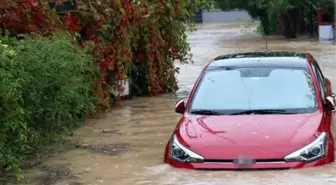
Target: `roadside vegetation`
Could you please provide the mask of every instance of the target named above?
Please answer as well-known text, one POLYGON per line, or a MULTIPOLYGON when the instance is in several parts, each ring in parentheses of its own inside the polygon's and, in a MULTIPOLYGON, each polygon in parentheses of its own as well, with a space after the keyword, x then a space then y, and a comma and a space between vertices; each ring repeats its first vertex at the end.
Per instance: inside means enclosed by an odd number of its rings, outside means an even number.
POLYGON ((5 173, 16 174, 19 180, 21 176, 20 166, 28 157, 40 152, 43 147, 65 135, 71 133, 72 129, 81 125, 86 117, 107 110, 118 101, 120 95, 125 89, 123 81, 130 81, 132 95, 155 95, 160 93, 173 92, 177 90, 177 84, 174 74, 179 71, 174 66, 174 61, 185 62, 191 62, 190 48, 186 40, 186 31, 193 31, 193 24, 190 20, 193 13, 203 6, 200 1, 184 0, 159 1, 145 0, 54 0, 50 1, 36 0, 25 0, 21 1, 3 0, 0 4, 0 30, 2 35, 0 39, 0 176, 5 173))
POLYGON ((94 82, 91 75, 96 73, 96 68, 92 62, 92 57, 73 44, 70 35, 57 35, 49 38, 37 37, 28 38, 24 40, 11 39, 7 37, 1 37, 0 52, 0 106, 0 164, 3 170, 19 170, 19 163, 24 160, 27 155, 34 153, 41 147, 56 139, 61 135, 69 132, 83 121, 86 115, 85 110, 94 108, 96 100, 92 94, 91 87, 94 82))
POLYGON ((322 8, 323 12, 323 21, 330 22, 335 22, 335 0, 304 0, 300 1, 294 0, 234 0, 236 1, 228 0, 215 0, 216 4, 215 5, 223 10, 229 10, 238 9, 245 10, 255 19, 260 20, 261 24, 259 30, 266 35, 275 34, 283 34, 287 38, 296 38, 300 34, 307 34, 316 35, 318 27, 317 26, 317 8, 322 8))

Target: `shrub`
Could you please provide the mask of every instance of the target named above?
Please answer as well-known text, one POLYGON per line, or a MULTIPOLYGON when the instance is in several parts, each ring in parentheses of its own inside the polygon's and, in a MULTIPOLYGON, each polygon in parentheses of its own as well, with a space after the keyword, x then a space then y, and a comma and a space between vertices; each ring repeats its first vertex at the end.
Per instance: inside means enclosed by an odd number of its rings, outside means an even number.
POLYGON ((68 35, 64 34, 50 37, 37 37, 27 38, 23 40, 10 39, 6 37, 1 37, 0 50, 0 171, 18 169, 21 161, 44 145, 61 135, 68 132, 82 122, 85 117, 86 110, 94 106, 95 102, 91 91, 93 83, 95 83, 96 70, 93 66, 92 57, 72 43, 72 38, 68 35))

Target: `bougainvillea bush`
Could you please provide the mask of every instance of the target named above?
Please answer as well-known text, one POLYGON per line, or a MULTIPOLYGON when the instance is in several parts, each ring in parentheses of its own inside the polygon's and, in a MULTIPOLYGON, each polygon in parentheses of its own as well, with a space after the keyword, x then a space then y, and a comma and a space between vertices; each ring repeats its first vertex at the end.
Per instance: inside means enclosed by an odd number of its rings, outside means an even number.
POLYGON ((66 29, 75 35, 81 48, 89 43, 94 45, 93 55, 96 63, 101 67, 101 77, 94 88, 96 95, 100 100, 100 105, 106 109, 125 88, 120 82, 127 79, 131 84, 133 94, 149 94, 154 95, 158 93, 173 92, 178 88, 174 74, 179 71, 174 66, 174 61, 187 62, 191 61, 190 49, 186 39, 186 31, 192 27, 189 21, 192 15, 201 5, 200 1, 184 0, 66 0, 53 0, 49 1, 29 0, 23 0, 16 2, 5 0, 0 4, 4 16, 0 17, 3 27, 11 33, 40 34, 48 34, 66 29), (58 16, 54 15, 56 9, 58 16))

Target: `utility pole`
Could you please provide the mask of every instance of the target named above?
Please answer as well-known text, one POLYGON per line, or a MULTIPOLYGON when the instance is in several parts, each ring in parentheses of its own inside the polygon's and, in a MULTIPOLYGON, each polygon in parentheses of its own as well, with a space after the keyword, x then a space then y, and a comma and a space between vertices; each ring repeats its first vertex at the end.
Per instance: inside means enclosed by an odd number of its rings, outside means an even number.
POLYGON ((267 37, 265 37, 265 48, 264 52, 267 54, 270 52, 268 48, 268 44, 267 37))

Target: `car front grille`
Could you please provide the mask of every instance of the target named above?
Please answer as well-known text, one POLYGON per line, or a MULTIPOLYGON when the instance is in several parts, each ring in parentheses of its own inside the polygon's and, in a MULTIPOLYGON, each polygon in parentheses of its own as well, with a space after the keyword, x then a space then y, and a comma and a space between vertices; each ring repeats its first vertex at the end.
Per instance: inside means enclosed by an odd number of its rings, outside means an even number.
MULTIPOLYGON (((255 159, 255 164, 270 163, 285 163, 287 162, 283 159, 255 159)), ((206 159, 202 162, 205 163, 218 163, 233 164, 234 162, 234 160, 232 159, 223 160, 221 159, 206 159)))
POLYGON ((203 168, 199 168, 196 170, 201 171, 268 171, 273 170, 271 171, 275 170, 279 171, 284 170, 290 170, 290 168, 246 168, 230 169, 217 169, 203 168))

